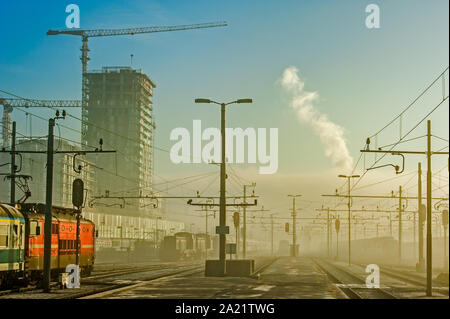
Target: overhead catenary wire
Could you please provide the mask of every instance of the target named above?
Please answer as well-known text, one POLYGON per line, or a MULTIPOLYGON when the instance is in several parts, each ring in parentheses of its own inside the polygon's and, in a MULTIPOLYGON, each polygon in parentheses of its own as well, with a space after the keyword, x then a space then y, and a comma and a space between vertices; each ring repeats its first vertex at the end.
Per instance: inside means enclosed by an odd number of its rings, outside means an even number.
MULTIPOLYGON (((395 146, 396 146, 407 136, 413 131, 426 119, 436 110, 446 101, 447 101, 449 96, 447 96, 441 101, 418 122, 404 135, 400 138, 400 140, 393 144, 389 151, 393 150, 395 146)), ((360 177, 353 185, 351 189, 353 190, 353 189, 361 180, 366 174, 369 170, 366 170, 360 177)), ((372 168, 385 157, 388 153, 383 153, 382 156, 373 163, 370 168, 372 168)))
POLYGON ((439 74, 419 95, 398 115, 395 117, 390 121, 381 129, 374 134, 368 138, 372 138, 376 136, 393 123, 398 119, 416 103, 433 85, 448 71, 449 67, 447 66, 444 71, 439 74))

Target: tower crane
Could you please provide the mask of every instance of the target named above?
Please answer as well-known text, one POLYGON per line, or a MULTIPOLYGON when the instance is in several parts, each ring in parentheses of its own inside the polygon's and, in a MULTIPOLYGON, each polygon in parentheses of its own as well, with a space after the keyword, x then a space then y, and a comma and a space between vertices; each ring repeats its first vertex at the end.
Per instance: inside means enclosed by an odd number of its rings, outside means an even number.
POLYGON ((14 98, 0 98, 0 105, 3 105, 2 128, 2 133, 3 147, 7 147, 10 141, 11 121, 11 114, 14 108, 22 108, 39 107, 52 108, 59 107, 64 108, 81 107, 82 105, 81 100, 40 100, 36 99, 14 98))
POLYGON ((85 76, 88 71, 88 62, 90 59, 88 55, 89 50, 88 43, 88 39, 91 37, 114 36, 129 35, 160 32, 179 31, 183 30, 207 28, 227 26, 227 22, 214 22, 212 23, 206 23, 186 25, 170 26, 162 26, 144 27, 136 28, 114 29, 81 30, 78 29, 74 30, 49 30, 46 35, 58 35, 62 34, 80 36, 82 40, 81 54, 82 70, 82 136, 85 136, 87 128, 87 108, 86 110, 87 102, 87 77, 85 76))

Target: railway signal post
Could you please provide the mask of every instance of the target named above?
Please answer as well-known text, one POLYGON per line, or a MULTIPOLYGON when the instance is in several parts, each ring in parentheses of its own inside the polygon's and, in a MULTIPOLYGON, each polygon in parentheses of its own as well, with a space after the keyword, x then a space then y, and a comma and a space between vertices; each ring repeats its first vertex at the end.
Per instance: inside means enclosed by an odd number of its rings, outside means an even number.
POLYGON ((76 263, 77 267, 79 265, 80 245, 80 227, 81 211, 83 203, 84 188, 84 184, 82 180, 80 179, 76 179, 73 181, 72 198, 72 204, 77 208, 76 217, 77 224, 76 235, 76 263))

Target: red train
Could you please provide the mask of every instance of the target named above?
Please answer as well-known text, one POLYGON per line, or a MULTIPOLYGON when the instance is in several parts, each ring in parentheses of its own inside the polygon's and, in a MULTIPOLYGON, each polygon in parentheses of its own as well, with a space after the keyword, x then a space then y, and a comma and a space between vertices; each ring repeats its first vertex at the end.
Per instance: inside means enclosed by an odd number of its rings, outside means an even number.
MULTIPOLYGON (((42 204, 19 204, 15 208, 5 204, 1 205, 6 219, 9 215, 16 216, 14 221, 15 225, 11 222, 11 227, 5 227, 7 234, 4 248, 8 250, 14 249, 17 253, 8 255, 8 260, 2 260, 6 264, 12 265, 15 267, 0 267, 0 282, 10 283, 20 278, 30 281, 41 281, 44 259, 44 231, 46 206, 42 204)), ((51 255, 51 274, 55 277, 61 272, 65 271, 67 265, 76 263, 76 236, 77 224, 75 210, 61 207, 52 207, 52 213, 53 217, 52 224, 51 255)), ((79 264, 82 275, 89 275, 92 270, 95 258, 95 228, 94 223, 81 217, 80 224, 80 253, 79 264)))

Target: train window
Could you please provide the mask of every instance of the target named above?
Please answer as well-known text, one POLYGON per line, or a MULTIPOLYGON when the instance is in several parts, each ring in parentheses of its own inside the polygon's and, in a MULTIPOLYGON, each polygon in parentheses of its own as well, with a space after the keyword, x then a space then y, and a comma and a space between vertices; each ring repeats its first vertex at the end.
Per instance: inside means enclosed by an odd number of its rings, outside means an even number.
POLYGON ((65 230, 65 226, 63 224, 61 227, 62 232, 63 231, 65 230))
POLYGON ((8 247, 8 226, 6 225, 0 225, 0 247, 8 247))
POLYGON ((71 233, 72 229, 72 226, 69 226, 69 230, 71 233))
POLYGON ((84 226, 82 229, 82 230, 84 233, 86 229, 85 228, 84 226))
POLYGON ((52 234, 58 234, 58 224, 52 224, 52 234))
POLYGON ((19 233, 18 235, 19 227, 18 225, 13 225, 13 238, 12 236, 13 242, 13 247, 18 247, 19 242, 18 239, 19 233))
POLYGON ((38 225, 38 221, 32 220, 32 222, 31 220, 29 224, 30 230, 30 236, 34 236, 38 235, 38 230, 37 232, 38 225))

